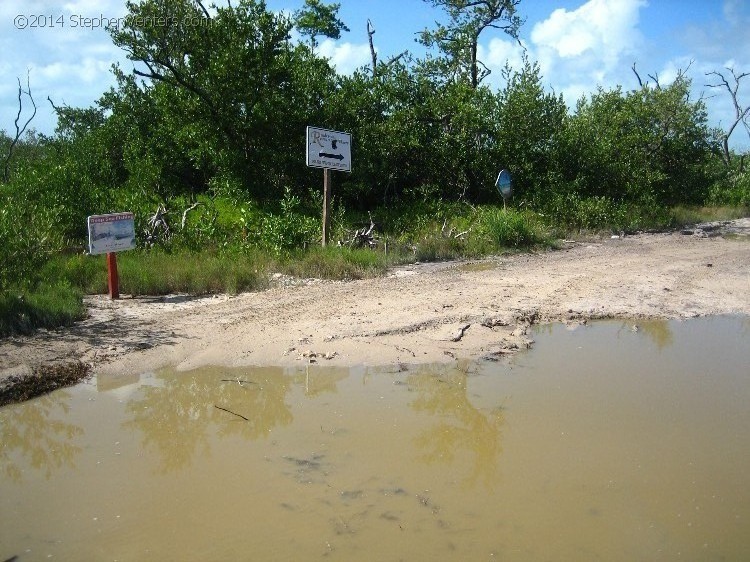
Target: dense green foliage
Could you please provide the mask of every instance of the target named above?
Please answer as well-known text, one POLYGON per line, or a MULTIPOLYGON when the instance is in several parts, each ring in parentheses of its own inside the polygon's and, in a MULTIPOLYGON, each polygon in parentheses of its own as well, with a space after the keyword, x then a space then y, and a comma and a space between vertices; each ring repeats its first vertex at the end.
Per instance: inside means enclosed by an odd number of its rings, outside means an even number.
MULTIPOLYGON (((92 281, 95 258, 83 258, 86 215, 128 210, 134 212, 141 251, 122 257, 123 290, 133 292, 240 290, 262 286, 269 267, 295 274, 354 277, 372 274, 399 260, 468 256, 543 243, 559 228, 632 230, 673 224, 672 205, 750 205, 750 177, 739 156, 729 163, 721 158, 718 133, 709 128, 704 102, 690 98, 690 81, 682 74, 670 85, 600 90, 580 100, 572 111, 561 96, 546 92, 539 66, 533 60, 503 71, 503 87, 494 92, 482 82, 487 70, 477 57, 479 36, 494 27, 516 38, 522 21, 516 10, 520 0, 496 0, 480 3, 427 0, 446 14, 445 23, 421 34, 421 42, 432 49, 422 60, 407 54, 342 76, 315 51, 317 37, 337 37, 348 28, 338 17, 339 5, 305 0, 292 17, 269 11, 262 0, 241 0, 207 11, 195 0, 147 0, 129 3, 124 25, 112 31, 112 39, 136 64, 133 73, 113 68, 117 84, 88 109, 57 106, 58 128, 52 137, 29 133, 13 148, 8 181, 0 185, 0 290, 5 308, 19 306, 9 295, 58 284, 86 291, 103 291, 103 280, 92 281), (302 146, 307 124, 350 132, 354 140, 352 173, 335 175, 333 235, 346 243, 371 210, 381 236, 380 254, 346 250, 308 251, 320 243, 321 173, 305 166, 302 146), (515 193, 510 210, 501 212, 494 182, 500 167, 513 173, 515 193), (148 224, 159 205, 165 208, 169 231, 148 224), (384 241, 390 241, 391 256, 384 255, 384 241), (201 254, 200 268, 189 255, 201 254), (303 39, 291 39, 295 26, 303 39), (159 16, 173 23, 160 26, 159 16)), ((0 135, 2 154, 14 139, 0 135)))

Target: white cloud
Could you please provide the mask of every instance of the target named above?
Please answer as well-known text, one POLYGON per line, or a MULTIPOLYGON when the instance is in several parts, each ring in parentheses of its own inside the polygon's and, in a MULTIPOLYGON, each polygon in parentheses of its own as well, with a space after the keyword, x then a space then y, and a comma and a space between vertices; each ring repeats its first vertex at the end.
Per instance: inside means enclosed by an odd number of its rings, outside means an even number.
POLYGON ((524 48, 516 42, 495 37, 491 39, 487 47, 480 45, 478 51, 478 58, 484 62, 489 68, 493 69, 493 73, 498 69, 502 69, 507 63, 513 68, 520 68, 523 63, 523 54, 524 48))
MULTIPOLYGON (((598 86, 611 87, 623 82, 623 75, 632 76, 630 67, 645 43, 644 37, 639 28, 640 11, 647 6, 646 0, 589 0, 574 10, 556 9, 545 19, 535 24, 530 33, 528 42, 524 44, 530 61, 538 61, 544 82, 557 92, 562 93, 568 105, 573 106, 582 95, 594 92, 598 86)), ((510 40, 494 38, 480 50, 480 57, 492 71, 489 83, 495 87, 502 86, 500 76, 507 60, 513 68, 521 68, 523 47, 510 40)))
POLYGON ((95 84, 110 78, 109 73, 111 65, 108 61, 105 61, 87 57, 76 63, 70 63, 56 62, 39 68, 35 74, 40 77, 47 83, 62 86, 61 82, 67 83, 71 81, 75 84, 95 84))
POLYGON ((618 58, 622 53, 633 49, 635 44, 643 40, 637 29, 640 9, 648 4, 645 0, 590 0, 575 10, 556 9, 548 19, 535 25, 531 35, 532 42, 537 46, 553 49, 560 58, 576 57, 588 51, 596 54, 605 60, 618 58))
POLYGON ((531 33, 531 40, 536 56, 545 74, 556 74, 563 79, 567 74, 573 81, 587 78, 599 82, 606 82, 611 74, 617 70, 626 56, 631 58, 643 42, 643 37, 638 27, 640 10, 648 4, 643 0, 590 0, 577 9, 570 11, 562 9, 555 10, 547 19, 535 25, 531 33))
POLYGON ((350 74, 358 68, 371 62, 371 56, 368 44, 355 44, 347 42, 340 43, 327 38, 317 47, 320 56, 330 59, 331 64, 336 68, 337 72, 344 74, 350 74))
POLYGON ((90 17, 103 15, 104 17, 111 18, 124 16, 127 12, 127 10, 124 2, 111 0, 107 1, 93 0, 74 0, 63 4, 63 10, 73 14, 78 14, 90 17))

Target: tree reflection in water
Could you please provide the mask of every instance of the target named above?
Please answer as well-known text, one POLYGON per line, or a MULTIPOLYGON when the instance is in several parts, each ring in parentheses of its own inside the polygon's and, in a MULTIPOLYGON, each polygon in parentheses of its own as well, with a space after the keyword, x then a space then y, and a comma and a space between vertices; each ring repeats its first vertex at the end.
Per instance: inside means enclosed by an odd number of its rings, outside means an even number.
POLYGON ((71 395, 65 391, 58 390, 52 394, 47 395, 19 404, 0 408, 0 469, 4 475, 14 482, 21 482, 24 471, 30 468, 42 472, 47 480, 55 471, 63 467, 75 467, 74 459, 81 451, 81 447, 74 444, 72 440, 83 435, 84 431, 81 427, 61 420, 70 410, 69 402, 71 395))
POLYGON ((159 386, 143 386, 142 397, 130 401, 126 409, 134 418, 124 423, 124 427, 142 431, 144 447, 156 447, 161 456, 163 472, 177 471, 188 467, 196 453, 209 454, 211 441, 216 433, 219 437, 238 436, 252 441, 266 435, 272 427, 289 425, 293 418, 289 407, 284 401, 293 380, 280 369, 266 368, 249 370, 210 368, 188 373, 166 373, 159 376, 159 386), (246 417, 247 421, 215 407, 219 406, 246 417))
POLYGON ((414 410, 431 414, 436 420, 436 424, 416 437, 415 443, 423 452, 422 459, 427 463, 453 463, 459 452, 464 451, 472 456, 472 471, 464 480, 467 486, 474 487, 480 479, 486 487, 493 488, 498 468, 498 459, 502 451, 501 432, 504 421, 504 414, 500 408, 487 412, 482 412, 471 403, 467 395, 468 364, 461 364, 436 374, 434 368, 424 367, 407 377, 409 389, 418 393, 418 397, 409 404, 414 410))
POLYGON ((303 386, 305 395, 310 398, 315 397, 324 393, 337 393, 337 383, 346 378, 350 375, 350 369, 342 367, 329 367, 309 366, 308 364, 302 372, 296 370, 293 379, 295 385, 303 386))
POLYGON ((646 320, 638 322, 638 330, 647 336, 657 347, 661 351, 670 346, 674 343, 674 336, 668 320, 660 319, 655 319, 651 320, 646 320))

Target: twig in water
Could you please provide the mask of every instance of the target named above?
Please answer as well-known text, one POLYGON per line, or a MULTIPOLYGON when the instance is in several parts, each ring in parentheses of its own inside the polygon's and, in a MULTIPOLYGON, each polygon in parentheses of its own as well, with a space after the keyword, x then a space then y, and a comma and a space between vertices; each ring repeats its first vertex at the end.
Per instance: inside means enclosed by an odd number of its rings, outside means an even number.
POLYGON ((222 379, 221 382, 237 382, 241 387, 243 384, 259 384, 253 381, 241 380, 238 378, 236 379, 222 379))
POLYGON ((215 408, 227 412, 243 419, 246 421, 250 421, 249 419, 242 415, 225 408, 215 405, 215 408))

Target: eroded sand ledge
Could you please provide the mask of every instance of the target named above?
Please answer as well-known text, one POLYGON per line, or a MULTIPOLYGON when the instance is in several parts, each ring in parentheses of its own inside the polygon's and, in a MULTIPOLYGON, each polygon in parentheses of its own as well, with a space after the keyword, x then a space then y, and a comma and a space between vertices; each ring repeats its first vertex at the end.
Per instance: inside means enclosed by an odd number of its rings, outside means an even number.
POLYGON ((413 265, 395 270, 385 278, 347 282, 309 281, 283 284, 267 291, 236 296, 140 298, 112 302, 104 297, 87 298, 91 317, 73 328, 0 341, 0 373, 8 377, 42 363, 79 360, 92 365, 94 373, 124 374, 141 373, 170 365, 186 370, 205 365, 303 365, 310 361, 335 365, 443 362, 465 357, 500 356, 530 345, 528 327, 534 323, 554 321, 580 322, 600 318, 683 318, 721 314, 750 314, 750 219, 741 219, 732 223, 733 237, 684 235, 679 233, 641 235, 579 243, 566 243, 564 250, 499 257, 478 262, 413 265))

